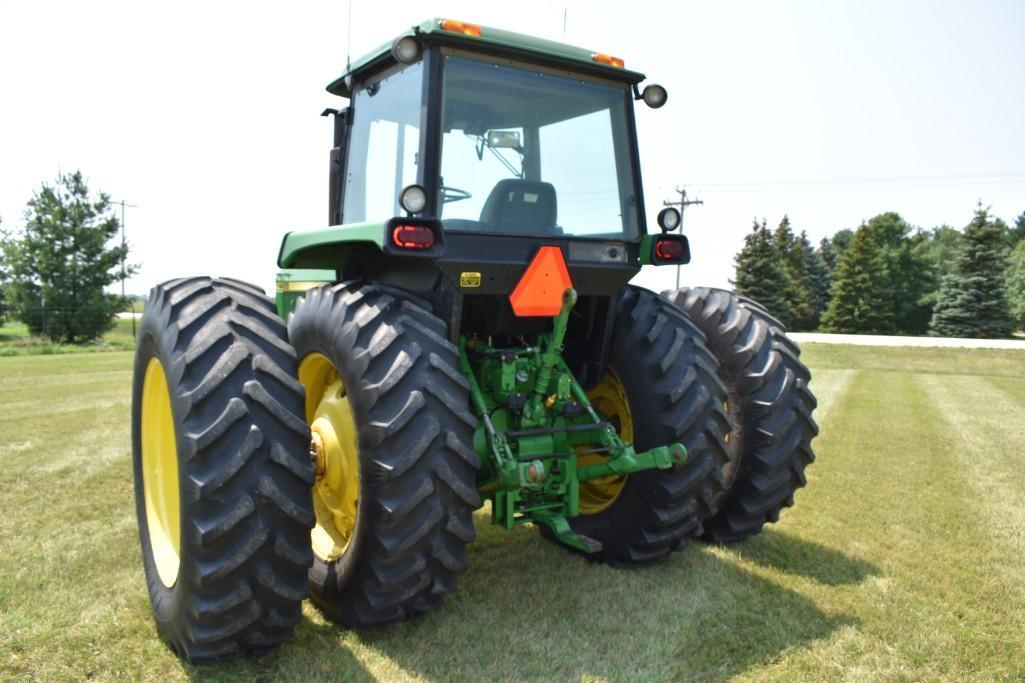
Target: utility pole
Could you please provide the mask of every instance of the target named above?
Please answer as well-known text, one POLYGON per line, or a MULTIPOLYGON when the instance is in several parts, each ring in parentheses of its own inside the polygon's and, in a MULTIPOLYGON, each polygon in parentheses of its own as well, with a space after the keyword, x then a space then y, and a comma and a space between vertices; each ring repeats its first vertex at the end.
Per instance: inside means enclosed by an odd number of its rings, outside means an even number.
MULTIPOLYGON (((126 261, 127 252, 126 245, 125 220, 125 208, 137 208, 137 205, 128 204, 124 199, 114 202, 120 204, 121 208, 121 220, 120 224, 121 230, 122 261, 121 266, 121 295, 123 300, 125 297, 126 261)), ((132 322, 133 338, 136 333, 136 326, 134 310, 134 301, 132 307, 132 322)))
MULTIPOLYGON (((683 228, 683 220, 686 207, 692 205, 703 205, 703 200, 688 199, 686 188, 677 187, 674 191, 680 196, 679 201, 663 201, 663 206, 675 206, 679 207, 680 214, 681 218, 680 223, 679 232, 682 236, 683 228)), ((677 265, 676 274, 676 288, 680 288, 681 270, 681 265, 677 265)))

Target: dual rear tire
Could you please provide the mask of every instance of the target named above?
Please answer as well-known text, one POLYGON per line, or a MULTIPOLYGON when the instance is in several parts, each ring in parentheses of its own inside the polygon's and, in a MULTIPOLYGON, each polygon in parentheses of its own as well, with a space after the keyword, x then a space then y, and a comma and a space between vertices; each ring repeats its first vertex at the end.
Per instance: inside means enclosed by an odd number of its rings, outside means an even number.
POLYGON ((778 521, 781 510, 793 504, 795 491, 806 483, 804 469, 815 459, 810 445, 818 430, 811 414, 817 404, 809 388, 810 374, 782 325, 757 303, 728 291, 705 288, 686 288, 660 296, 629 286, 618 302, 607 376, 595 391, 595 407, 620 426, 621 436, 643 450, 678 440, 688 451, 687 462, 672 469, 642 471, 603 489, 605 505, 588 509, 587 483, 581 486, 581 515, 569 521, 576 532, 598 539, 605 547, 597 558, 616 565, 645 564, 662 560, 692 535, 713 543, 737 542, 760 532, 766 524, 778 521), (602 398, 621 392, 623 405, 609 409, 602 398))
POLYGON ((621 438, 641 451, 679 441, 687 450, 687 461, 670 469, 645 470, 613 481, 581 483, 581 515, 569 520, 572 530, 602 542, 603 551, 590 557, 617 566, 635 566, 660 562, 692 536, 701 534, 703 520, 714 511, 716 501, 724 490, 720 473, 729 458, 725 438, 731 428, 724 408, 726 390, 716 373, 717 361, 705 345, 704 336, 683 313, 661 297, 641 288, 627 287, 617 305, 609 362, 609 371, 590 397, 597 411, 619 428, 621 438))
POLYGON ((731 457, 723 472, 724 490, 716 502, 717 512, 706 520, 702 538, 710 542, 725 543, 739 541, 758 533, 766 524, 778 521, 781 509, 793 505, 795 491, 806 484, 805 469, 814 459, 811 442, 819 430, 811 415, 817 403, 809 388, 810 372, 800 360, 800 349, 787 335, 784 326, 757 302, 728 291, 710 288, 684 288, 667 294, 668 300, 685 313, 702 332, 719 362, 719 375, 727 389, 732 427, 729 444, 731 457))
POLYGON ((154 288, 140 326, 134 373, 132 427, 136 503, 145 572, 158 632, 181 657, 199 664, 261 652, 289 638, 301 617, 301 602, 308 594, 327 615, 351 627, 373 626, 420 613, 438 606, 467 565, 466 546, 475 536, 471 512, 481 503, 474 483, 479 460, 470 447, 476 421, 469 412, 468 385, 457 369, 457 348, 447 340, 445 325, 420 303, 402 294, 371 285, 333 285, 309 291, 287 328, 262 290, 237 281, 202 277, 173 281, 154 288))

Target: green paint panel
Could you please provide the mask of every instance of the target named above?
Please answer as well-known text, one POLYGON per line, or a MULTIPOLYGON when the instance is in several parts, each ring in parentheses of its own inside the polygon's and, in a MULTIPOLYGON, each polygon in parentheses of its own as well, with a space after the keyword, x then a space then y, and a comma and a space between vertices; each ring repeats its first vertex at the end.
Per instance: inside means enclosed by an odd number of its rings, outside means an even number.
POLYGON ((278 314, 282 319, 287 319, 288 314, 294 310, 296 302, 307 290, 325 283, 334 282, 336 278, 336 271, 332 269, 287 269, 278 272, 276 279, 275 301, 278 314))
POLYGON ((360 243, 381 249, 384 239, 384 222, 367 222, 334 226, 316 230, 289 232, 285 237, 282 243, 278 259, 278 267, 289 268, 297 263, 310 267, 336 269, 341 267, 336 249, 324 249, 336 245, 360 243))

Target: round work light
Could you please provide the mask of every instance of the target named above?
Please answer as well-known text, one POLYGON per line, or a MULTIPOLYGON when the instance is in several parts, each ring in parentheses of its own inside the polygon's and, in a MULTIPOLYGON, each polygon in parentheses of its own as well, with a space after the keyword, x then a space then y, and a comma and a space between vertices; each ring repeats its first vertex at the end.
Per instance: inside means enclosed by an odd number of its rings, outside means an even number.
POLYGON ((642 92, 642 98, 649 107, 655 109, 662 107, 666 103, 668 96, 666 89, 658 84, 652 84, 645 87, 642 92))
POLYGON ((421 185, 413 184, 404 188, 400 194, 399 201, 402 208, 410 214, 416 214, 422 212, 426 205, 427 197, 425 189, 421 185))
POLYGON ((670 232, 678 228, 681 222, 681 213, 675 208, 669 207, 661 210, 657 217, 657 222, 663 232, 670 232))
POLYGON ((393 43, 391 49, 392 54, 399 63, 406 64, 412 64, 418 60, 420 53, 420 46, 416 39, 412 36, 406 36, 398 37, 393 43))

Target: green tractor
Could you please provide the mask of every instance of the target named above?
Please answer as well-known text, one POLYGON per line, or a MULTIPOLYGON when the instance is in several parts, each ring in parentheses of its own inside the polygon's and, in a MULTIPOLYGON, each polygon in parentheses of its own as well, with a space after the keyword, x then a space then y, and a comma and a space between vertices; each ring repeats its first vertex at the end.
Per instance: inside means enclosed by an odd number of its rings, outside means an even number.
POLYGON ((437 19, 424 22, 356 62, 327 89, 350 106, 324 112, 333 119, 334 144, 330 154, 329 228, 287 233, 280 246, 277 300, 252 285, 225 278, 189 277, 155 286, 141 324, 134 370, 132 429, 136 498, 145 573, 158 631, 180 656, 204 663, 263 651, 291 637, 305 597, 349 629, 380 625, 430 611, 455 589, 475 536, 474 511, 487 504, 492 522, 507 529, 527 523, 570 551, 622 568, 658 563, 693 536, 714 543, 742 540, 776 519, 804 481, 816 428, 808 372, 781 324, 755 302, 719 289, 683 289, 659 295, 628 284, 644 265, 683 264, 691 257, 675 208, 659 213, 659 230, 647 231, 633 108, 634 99, 657 109, 668 95, 615 57, 464 22, 437 19))

